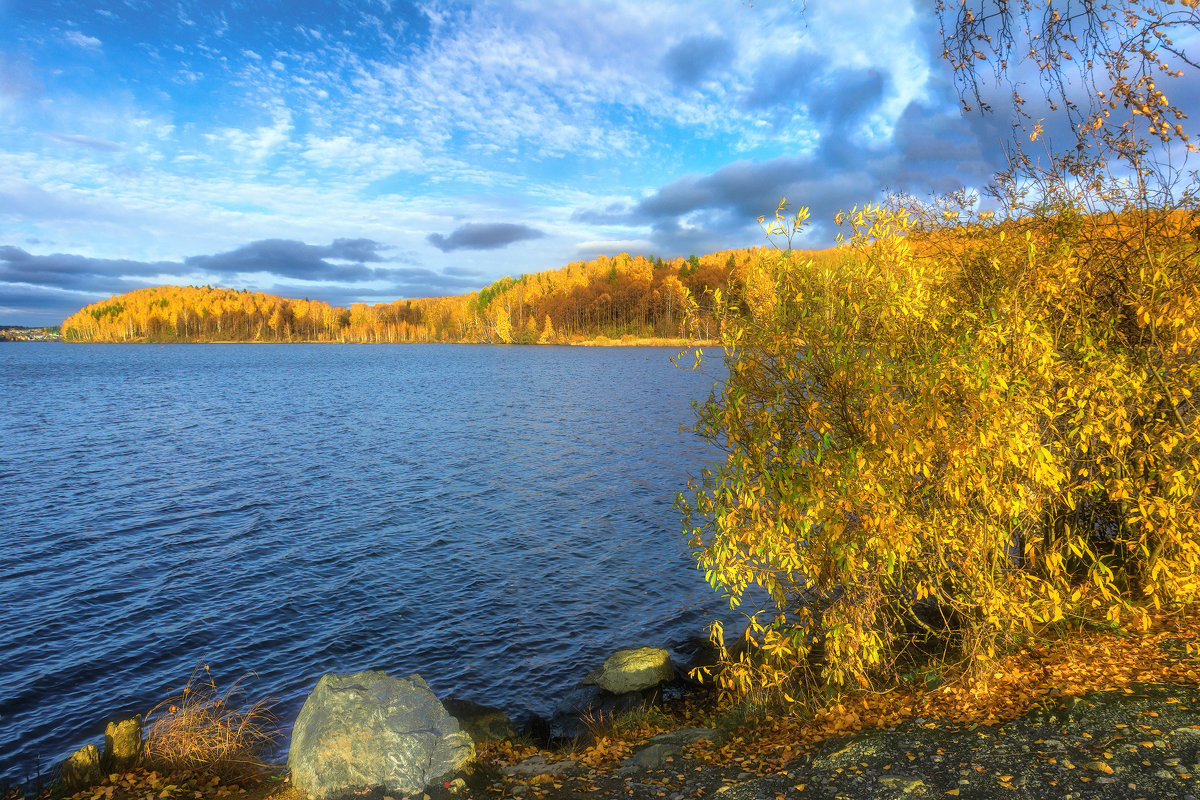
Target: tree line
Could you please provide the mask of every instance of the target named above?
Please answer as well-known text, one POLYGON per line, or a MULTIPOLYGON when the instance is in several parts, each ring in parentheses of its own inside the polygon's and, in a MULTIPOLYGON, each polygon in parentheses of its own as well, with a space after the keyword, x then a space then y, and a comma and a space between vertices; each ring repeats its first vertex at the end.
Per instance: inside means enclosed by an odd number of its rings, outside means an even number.
POLYGON ((357 303, 342 308, 319 300, 288 298, 267 293, 206 286, 161 286, 135 290, 83 308, 63 321, 63 338, 70 341, 107 342, 138 341, 395 342, 431 342, 557 344, 604 338, 619 340, 709 340, 717 337, 712 297, 718 289, 727 296, 741 296, 760 274, 767 249, 759 247, 670 259, 625 254, 605 256, 547 271, 502 278, 480 290, 457 296, 405 299, 376 304, 357 303))

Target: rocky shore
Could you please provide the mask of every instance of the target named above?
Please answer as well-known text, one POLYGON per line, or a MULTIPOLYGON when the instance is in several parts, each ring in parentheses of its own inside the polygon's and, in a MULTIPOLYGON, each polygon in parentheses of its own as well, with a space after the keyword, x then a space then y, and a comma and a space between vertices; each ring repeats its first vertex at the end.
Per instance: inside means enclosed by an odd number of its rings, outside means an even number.
POLYGON ((1059 699, 1013 720, 993 725, 954 727, 918 718, 888 729, 874 729, 804 745, 797 742, 797 754, 764 774, 741 758, 713 745, 728 741, 729 731, 682 731, 651 738, 613 770, 594 774, 570 759, 543 764, 538 756, 503 772, 507 780, 489 786, 496 794, 518 797, 535 795, 553 800, 606 797, 647 799, 723 798, 727 800, 866 800, 870 798, 972 798, 985 799, 1096 798, 1161 800, 1167 798, 1194 800, 1200 796, 1200 690, 1187 686, 1136 684, 1119 690, 1059 699), (533 767, 553 776, 552 783, 517 782, 533 767))
MULTIPOLYGON (((1021 711, 983 723, 903 712, 864 721, 863 706, 837 705, 806 722, 793 717, 718 714, 703 710, 704 696, 695 694, 661 704, 665 695, 686 693, 667 652, 650 647, 617 651, 560 703, 551 719, 511 719, 501 711, 466 700, 438 700, 419 677, 396 678, 377 672, 322 677, 292 729, 286 776, 215 790, 195 781, 145 793, 147 780, 161 787, 166 778, 131 779, 64 768, 62 788, 77 800, 202 800, 229 795, 234 800, 444 800, 467 797, 511 797, 529 800, 573 800, 577 798, 830 798, 1146 798, 1200 799, 1200 657, 1183 644, 1195 640, 1193 620, 1184 629, 1143 636, 1113 656, 1111 644, 1086 644, 1055 652, 1059 663, 1038 661, 1042 684, 1025 682, 1019 696, 992 698, 994 704, 1021 711), (1098 664, 1089 655, 1105 652, 1117 660, 1098 664), (615 723, 627 717, 631 726, 617 731, 615 723), (1078 690, 1102 681, 1106 688, 1078 690)), ((128 727, 110 726, 103 754, 94 745, 79 752, 108 770, 132 764, 128 727)))

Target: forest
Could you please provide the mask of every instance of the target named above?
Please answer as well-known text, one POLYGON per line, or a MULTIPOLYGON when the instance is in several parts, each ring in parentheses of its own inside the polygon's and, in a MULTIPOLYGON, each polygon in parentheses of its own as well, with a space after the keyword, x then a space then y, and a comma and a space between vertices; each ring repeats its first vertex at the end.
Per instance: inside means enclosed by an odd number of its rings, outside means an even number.
POLYGON ((726 297, 743 295, 753 275, 760 274, 768 248, 749 248, 671 259, 622 254, 535 273, 502 278, 480 290, 459 296, 407 299, 378 304, 354 303, 349 308, 333 306, 320 300, 287 298, 259 292, 223 288, 164 286, 135 290, 83 308, 62 322, 64 340, 82 342, 210 342, 221 341, 386 343, 433 342, 514 344, 560 344, 602 340, 637 341, 712 340, 716 338, 712 299, 718 289, 726 297))

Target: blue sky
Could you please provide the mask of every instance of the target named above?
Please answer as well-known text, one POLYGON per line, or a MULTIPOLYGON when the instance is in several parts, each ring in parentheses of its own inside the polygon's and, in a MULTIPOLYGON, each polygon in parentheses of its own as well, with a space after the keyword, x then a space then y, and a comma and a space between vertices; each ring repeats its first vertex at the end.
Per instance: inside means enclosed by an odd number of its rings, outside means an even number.
POLYGON ((928 3, 768 1, 538 0, 460 3, 361 0, 0 0, 0 324, 54 324, 84 304, 139 287, 166 283, 223 285, 345 303, 464 293, 496 279, 623 251, 668 257, 762 243, 755 217, 771 212, 781 195, 814 209, 808 246, 830 244, 836 210, 877 198, 884 187, 916 192, 982 185, 999 164, 1005 120, 961 116, 928 3))

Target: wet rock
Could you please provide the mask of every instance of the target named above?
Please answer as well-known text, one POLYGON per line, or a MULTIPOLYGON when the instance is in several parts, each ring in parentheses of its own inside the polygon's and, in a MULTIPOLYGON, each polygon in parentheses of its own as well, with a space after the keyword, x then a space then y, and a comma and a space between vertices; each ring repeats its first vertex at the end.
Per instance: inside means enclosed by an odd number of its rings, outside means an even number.
POLYGON ((141 715, 121 721, 109 722, 106 726, 104 737, 104 750, 102 761, 105 769, 110 772, 125 772, 136 766, 142 752, 143 740, 143 727, 141 715))
POLYGON ((419 674, 403 679, 391 677, 381 671, 367 671, 349 675, 325 674, 305 702, 294 725, 287 762, 295 788, 318 799, 374 788, 389 793, 418 794, 433 782, 445 779, 470 765, 476 756, 473 741, 442 705, 419 674))
POLYGON ((525 711, 518 715, 514 721, 518 734, 539 747, 544 747, 549 745, 551 741, 551 727, 549 722, 541 716, 531 711, 525 711))
POLYGON ((474 741, 500 741, 514 738, 519 734, 512 720, 500 709, 480 704, 465 699, 449 698, 442 703, 447 712, 459 722, 461 728, 469 734, 474 741))
POLYGON ((698 685, 698 681, 692 674, 693 670, 711 667, 719 663, 719 652, 715 644, 707 637, 691 636, 673 648, 678 657, 676 673, 678 678, 692 685, 698 685))
POLYGON ((100 750, 94 745, 87 745, 76 752, 65 761, 61 768, 61 775, 64 786, 67 790, 72 792, 94 786, 102 780, 103 776, 100 764, 100 750))
POLYGON ((556 705, 550 724, 550 731, 553 738, 566 739, 577 739, 588 734, 590 726, 603 725, 618 714, 645 708, 652 700, 638 692, 617 695, 613 695, 596 686, 586 686, 571 691, 556 705))
POLYGON ((616 695, 638 692, 655 687, 672 679, 675 673, 668 651, 660 648, 641 647, 643 648, 618 650, 607 659, 599 672, 589 676, 597 686, 610 693, 616 695))

